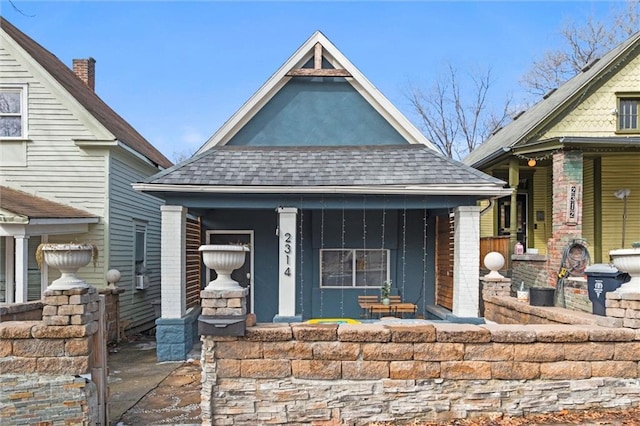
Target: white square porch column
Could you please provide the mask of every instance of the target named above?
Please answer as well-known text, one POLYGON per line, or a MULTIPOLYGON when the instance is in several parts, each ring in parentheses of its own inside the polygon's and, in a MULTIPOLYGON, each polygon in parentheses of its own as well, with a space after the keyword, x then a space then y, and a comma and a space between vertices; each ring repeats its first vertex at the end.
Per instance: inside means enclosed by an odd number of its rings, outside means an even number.
POLYGON ((164 205, 161 209, 161 318, 182 318, 186 312, 186 220, 187 210, 184 206, 164 205))
POLYGON ((480 208, 476 206, 461 206, 455 209, 454 234, 454 263, 453 314, 460 317, 479 317, 479 287, 480 245, 480 208))
POLYGON ((20 303, 29 301, 28 300, 28 236, 15 236, 15 302, 20 303))
POLYGON ((15 303, 15 271, 14 240, 13 236, 5 236, 5 260, 4 258, 5 265, 5 303, 15 303))
POLYGON ((297 209, 290 207, 281 207, 277 209, 278 215, 279 261, 279 275, 278 312, 272 321, 277 322, 301 322, 301 316, 296 316, 296 283, 297 237, 296 233, 297 213, 297 209))

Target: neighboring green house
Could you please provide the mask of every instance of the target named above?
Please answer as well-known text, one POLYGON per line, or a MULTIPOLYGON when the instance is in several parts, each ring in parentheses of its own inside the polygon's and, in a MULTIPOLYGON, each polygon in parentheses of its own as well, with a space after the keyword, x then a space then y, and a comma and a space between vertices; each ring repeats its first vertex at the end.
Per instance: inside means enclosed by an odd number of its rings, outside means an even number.
POLYGON ((35 260, 36 247, 42 242, 90 241, 96 243, 100 252, 97 265, 82 268, 79 275, 98 288, 106 286, 106 270, 117 269, 123 274, 118 286, 127 289, 120 301, 121 317, 132 327, 151 327, 155 318, 152 301, 160 298, 160 199, 133 191, 131 183, 149 177, 173 164, 94 93, 95 63, 94 59, 74 60, 73 72, 55 56, 4 19, 0 17, 0 302, 18 302, 40 299, 41 293, 58 272, 45 267, 39 272, 35 260))
POLYGON ((464 163, 508 182, 515 191, 511 196, 496 199, 489 214, 483 216, 481 227, 482 237, 508 235, 512 251, 517 239, 526 247, 537 248, 540 254, 547 254, 547 283, 555 285, 564 249, 574 241, 585 241, 593 263, 609 262, 609 251, 640 239, 640 122, 638 118, 640 99, 640 33, 637 33, 602 57, 586 66, 581 73, 547 95, 540 101, 497 132, 464 159, 464 163), (622 188, 631 190, 626 200, 615 196, 622 188), (622 220, 626 203, 626 221, 622 220))
POLYGON ((180 359, 190 348, 195 314, 185 311, 185 234, 187 213, 200 218, 204 244, 233 242, 250 243, 251 250, 244 267, 235 275, 242 285, 249 287, 249 310, 255 313, 259 322, 308 320, 312 318, 343 317, 359 318, 362 312, 356 298, 360 295, 378 295, 385 280, 392 281, 392 292, 417 306, 419 316, 430 316, 437 304, 462 317, 478 317, 479 215, 478 200, 509 194, 501 181, 442 156, 433 146, 319 31, 311 36, 272 77, 207 141, 194 157, 133 186, 139 190, 163 198, 163 239, 162 318, 157 321, 158 359, 180 359))

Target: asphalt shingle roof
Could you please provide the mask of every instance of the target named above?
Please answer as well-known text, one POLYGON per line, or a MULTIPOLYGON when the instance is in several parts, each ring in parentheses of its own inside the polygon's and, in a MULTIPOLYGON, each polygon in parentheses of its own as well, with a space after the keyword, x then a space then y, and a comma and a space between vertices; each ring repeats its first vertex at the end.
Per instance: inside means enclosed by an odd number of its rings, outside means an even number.
POLYGON ((31 218, 95 218, 96 216, 83 210, 52 201, 18 190, 0 185, 0 208, 8 211, 17 214, 31 218))
POLYGON ((432 149, 422 145, 389 145, 385 146, 264 147, 244 147, 226 146, 213 148, 187 161, 149 178, 145 183, 177 185, 270 186, 333 186, 422 185, 496 185, 501 187, 503 182, 458 162, 444 157, 432 149))

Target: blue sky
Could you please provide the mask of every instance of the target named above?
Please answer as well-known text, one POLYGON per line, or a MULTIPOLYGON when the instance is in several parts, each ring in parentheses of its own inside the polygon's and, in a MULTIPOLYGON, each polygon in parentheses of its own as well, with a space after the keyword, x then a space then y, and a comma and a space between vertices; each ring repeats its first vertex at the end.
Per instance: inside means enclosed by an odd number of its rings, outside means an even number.
POLYGON ((599 1, 539 2, 491 1, 327 2, 305 1, 256 2, 234 1, 109 1, 12 1, 24 14, 15 10, 7 0, 0 0, 0 9, 3 16, 70 66, 73 58, 95 57, 96 61, 96 93, 171 160, 178 154, 191 153, 206 141, 289 57, 316 30, 322 31, 351 62, 392 102, 415 123, 415 118, 405 96, 409 82, 427 88, 450 62, 461 71, 491 67, 494 79, 493 98, 497 104, 510 92, 518 99, 518 80, 536 57, 559 44, 558 30, 566 21, 583 22, 589 15, 604 17, 615 7, 622 7, 621 3, 599 1))

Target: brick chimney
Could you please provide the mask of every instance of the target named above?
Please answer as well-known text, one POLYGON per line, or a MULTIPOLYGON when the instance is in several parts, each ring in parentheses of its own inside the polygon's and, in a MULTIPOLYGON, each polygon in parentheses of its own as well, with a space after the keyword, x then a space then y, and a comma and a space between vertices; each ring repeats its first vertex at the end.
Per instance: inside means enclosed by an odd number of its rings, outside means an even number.
POLYGON ((91 57, 87 59, 73 59, 73 70, 77 77, 78 77, 93 91, 95 91, 95 59, 91 57))

